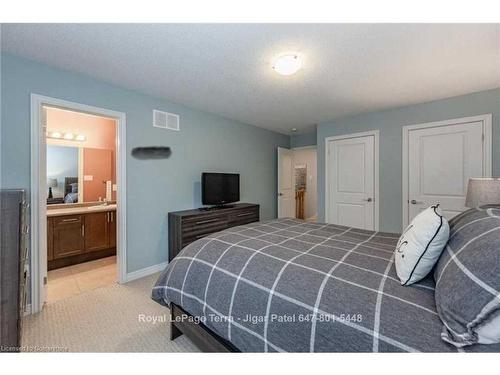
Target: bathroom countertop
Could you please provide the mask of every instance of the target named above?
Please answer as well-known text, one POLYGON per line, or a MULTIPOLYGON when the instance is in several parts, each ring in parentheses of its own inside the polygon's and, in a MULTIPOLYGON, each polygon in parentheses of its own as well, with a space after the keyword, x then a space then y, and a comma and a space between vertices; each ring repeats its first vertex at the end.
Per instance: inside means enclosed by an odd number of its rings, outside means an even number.
POLYGON ((84 206, 74 207, 66 207, 51 209, 47 209, 47 217, 61 216, 70 215, 83 214, 97 212, 116 211, 116 204, 109 204, 107 205, 84 206))

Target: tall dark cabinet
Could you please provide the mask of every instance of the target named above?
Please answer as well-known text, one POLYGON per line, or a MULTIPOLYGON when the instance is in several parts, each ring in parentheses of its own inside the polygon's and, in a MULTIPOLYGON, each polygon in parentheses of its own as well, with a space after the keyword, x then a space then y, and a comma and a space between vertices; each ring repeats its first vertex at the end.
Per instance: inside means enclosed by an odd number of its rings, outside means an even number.
POLYGON ((27 242, 28 224, 26 218, 26 199, 24 190, 0 190, 0 352, 19 351, 21 337, 22 319, 26 304, 26 289, 28 275, 26 266, 27 254, 27 242))

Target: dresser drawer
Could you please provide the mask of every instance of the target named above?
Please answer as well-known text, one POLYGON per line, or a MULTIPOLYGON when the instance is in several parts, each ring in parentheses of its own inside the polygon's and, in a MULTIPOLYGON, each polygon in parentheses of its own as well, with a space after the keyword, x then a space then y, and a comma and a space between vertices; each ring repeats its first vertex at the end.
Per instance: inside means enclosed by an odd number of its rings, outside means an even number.
POLYGON ((199 235, 208 234, 220 231, 228 228, 227 222, 222 222, 224 223, 218 223, 213 225, 200 227, 184 227, 183 226, 181 236, 182 234, 182 238, 194 237, 199 235))
POLYGON ((229 216, 229 226, 233 226, 242 225, 254 222, 259 221, 259 209, 260 208, 256 207, 255 208, 251 208, 243 210, 240 210, 233 213, 229 216))
POLYGON ((227 225, 227 217, 221 216, 213 216, 211 217, 202 217, 183 219, 182 224, 183 228, 187 228, 191 229, 202 228, 217 226, 223 225, 227 225))

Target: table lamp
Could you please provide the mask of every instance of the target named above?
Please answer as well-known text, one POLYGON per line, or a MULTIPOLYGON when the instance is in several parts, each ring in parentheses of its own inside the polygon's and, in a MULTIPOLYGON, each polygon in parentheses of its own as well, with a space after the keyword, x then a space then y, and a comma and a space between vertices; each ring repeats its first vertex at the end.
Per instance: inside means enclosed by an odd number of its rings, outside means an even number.
POLYGON ((58 183, 56 178, 48 178, 47 183, 49 191, 48 192, 48 199, 52 199, 53 197, 52 188, 53 188, 57 187, 58 183))
POLYGON ((485 205, 500 204, 500 178, 471 178, 469 180, 467 192, 465 205, 466 207, 475 208, 485 205))

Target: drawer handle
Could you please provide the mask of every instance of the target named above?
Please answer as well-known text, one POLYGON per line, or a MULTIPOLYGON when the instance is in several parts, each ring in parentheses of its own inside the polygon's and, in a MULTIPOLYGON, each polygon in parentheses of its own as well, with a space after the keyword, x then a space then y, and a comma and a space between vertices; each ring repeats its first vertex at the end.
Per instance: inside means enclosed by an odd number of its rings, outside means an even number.
POLYGON ((195 225, 199 225, 208 223, 220 221, 219 220, 217 217, 216 219, 212 219, 204 220, 196 222, 195 221, 195 225))
POLYGON ((254 212, 250 212, 246 213, 242 213, 237 215, 239 217, 252 215, 256 215, 255 214, 254 212))
POLYGON ((73 218, 69 219, 63 219, 62 222, 74 222, 79 221, 79 218, 73 218))

